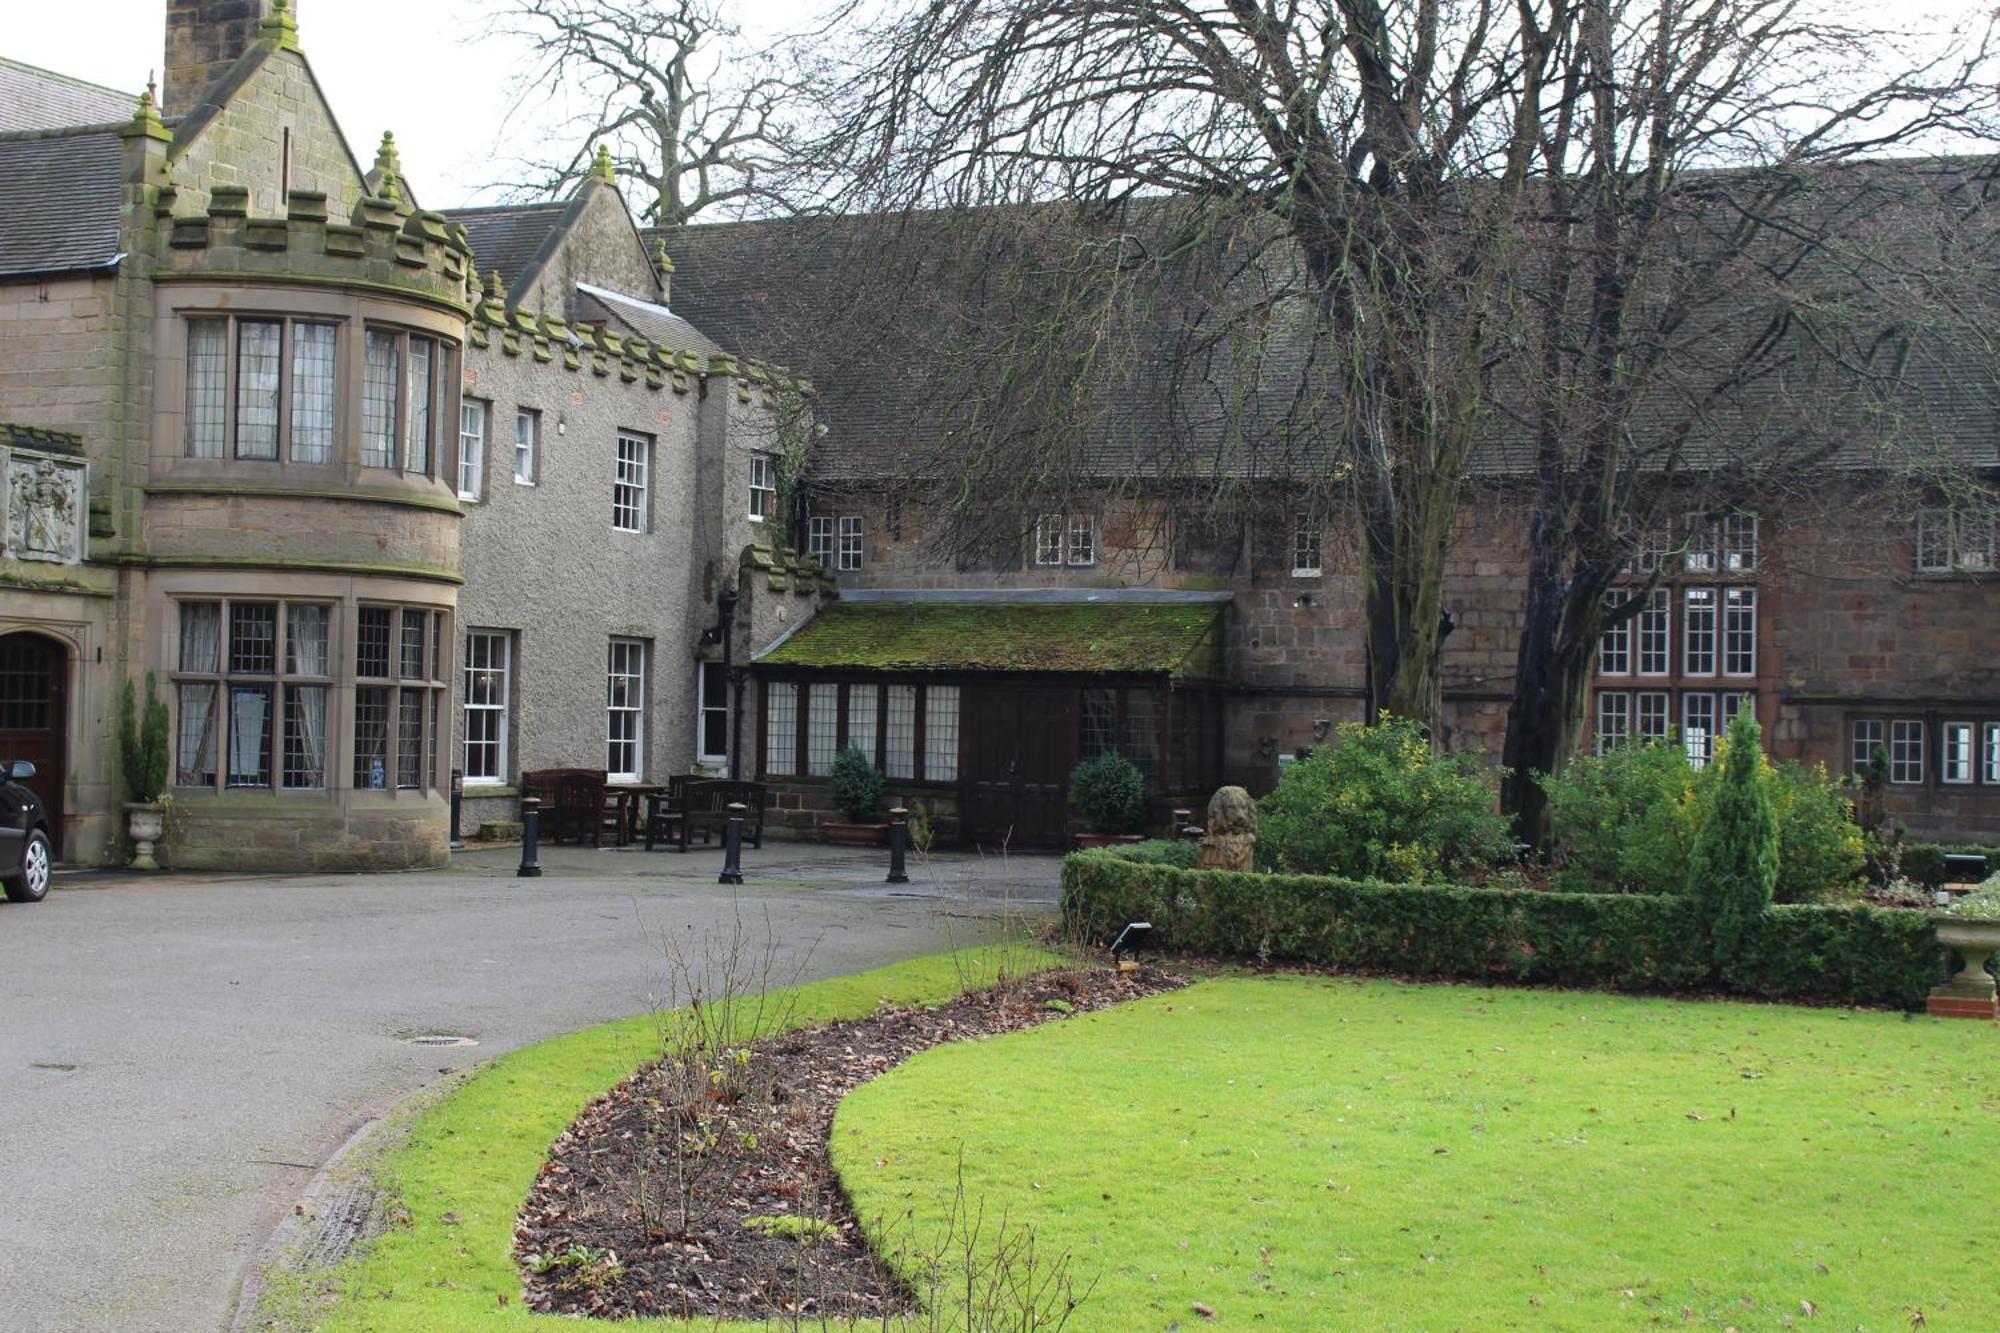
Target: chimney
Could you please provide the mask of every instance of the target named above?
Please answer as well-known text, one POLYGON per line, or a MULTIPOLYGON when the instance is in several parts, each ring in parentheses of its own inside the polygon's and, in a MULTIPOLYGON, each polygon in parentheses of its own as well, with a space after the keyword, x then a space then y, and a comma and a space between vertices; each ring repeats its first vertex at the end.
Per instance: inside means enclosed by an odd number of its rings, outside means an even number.
POLYGON ((161 113, 170 120, 185 115, 199 104, 208 88, 259 39, 261 26, 274 9, 296 8, 273 0, 168 0, 161 113))

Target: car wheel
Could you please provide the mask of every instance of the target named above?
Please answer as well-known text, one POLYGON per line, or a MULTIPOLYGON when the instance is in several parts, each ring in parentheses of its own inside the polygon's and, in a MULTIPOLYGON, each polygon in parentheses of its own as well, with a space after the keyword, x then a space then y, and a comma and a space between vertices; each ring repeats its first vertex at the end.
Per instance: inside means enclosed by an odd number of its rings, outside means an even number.
POLYGON ((41 830, 31 830, 22 851, 21 870, 17 875, 6 878, 4 883, 6 896, 12 901, 20 903, 38 902, 45 898, 51 883, 52 856, 49 840, 41 830))

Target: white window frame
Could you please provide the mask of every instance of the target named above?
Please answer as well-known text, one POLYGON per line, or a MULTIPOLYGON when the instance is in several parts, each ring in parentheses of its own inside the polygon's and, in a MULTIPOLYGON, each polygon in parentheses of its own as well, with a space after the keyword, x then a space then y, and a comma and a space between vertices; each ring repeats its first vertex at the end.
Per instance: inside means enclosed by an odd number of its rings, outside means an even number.
POLYGON ((1631 743, 1631 694, 1622 690, 1609 691, 1601 690, 1597 692, 1596 718, 1594 731, 1595 751, 1600 757, 1614 748, 1631 743))
POLYGON ((1981 737, 1981 761, 1982 781, 1989 785, 2000 785, 2000 722, 1988 722, 1983 725, 1981 737))
POLYGON ((728 731, 729 701, 729 685, 721 662, 703 660, 696 663, 696 726, 695 749, 697 762, 712 764, 727 762, 730 737, 728 731), (721 752, 711 752, 706 748, 707 724, 710 713, 721 715, 723 722, 723 744, 721 752), (708 686, 711 668, 722 678, 721 685, 722 696, 720 700, 711 700, 708 686))
POLYGON ((1039 566, 1062 566, 1065 562, 1065 520, 1063 514, 1042 514, 1037 521, 1035 539, 1035 563, 1039 566))
POLYGON ((750 459, 747 518, 754 522, 761 522, 774 517, 777 506, 777 493, 775 460, 769 455, 753 454, 750 459))
POLYGON ((651 438, 635 432, 621 430, 617 433, 613 489, 612 530, 619 532, 643 533, 649 530, 648 505, 651 438))
POLYGON ((1888 744, 1886 720, 1878 718, 1862 718, 1852 720, 1849 731, 1850 753, 1850 775, 1861 778, 1868 769, 1877 750, 1886 750, 1888 744))
POLYGON ((1292 566, 1291 573, 1293 577, 1319 577, 1323 575, 1323 547, 1321 526, 1317 515, 1302 513, 1295 516, 1292 546, 1292 566))
POLYGON ((1732 513, 1724 517, 1721 526, 1721 554, 1723 571, 1732 574, 1755 573, 1759 564, 1759 522, 1756 515, 1747 513, 1732 513))
POLYGON ((646 765, 645 720, 646 704, 647 640, 614 636, 609 641, 607 660, 606 733, 606 774, 609 781, 637 782, 643 780, 646 765), (626 745, 631 748, 631 766, 621 768, 613 763, 617 747, 626 745), (629 682, 623 692, 618 689, 619 681, 629 682), (628 726, 632 732, 628 737, 619 734, 628 726), (613 702, 622 695, 629 703, 613 702))
POLYGON ((501 630, 470 629, 465 633, 462 697, 461 770, 465 787, 506 786, 511 772, 511 691, 513 671, 512 632, 501 630), (495 754, 494 774, 474 776, 471 756, 474 743, 472 720, 474 713, 495 718, 495 735, 478 743, 492 746, 495 754), (498 702, 490 704, 474 703, 473 679, 477 673, 495 678, 498 702), (475 639, 486 649, 483 666, 479 664, 482 654, 475 639))
POLYGON ((1961 509, 1938 507, 1918 511, 1915 562, 1917 572, 1928 574, 1963 573, 1986 573, 1995 569, 1995 513, 1984 507, 1961 509))
POLYGON ((1610 624, 1610 617, 1625 598, 1616 591, 1605 594, 1603 605, 1607 621, 1601 635, 1598 656, 1598 675, 1624 677, 1633 673, 1632 649, 1634 620, 1631 616, 1610 624))
POLYGON ((865 547, 863 537, 862 517, 854 515, 838 518, 837 568, 841 572, 854 572, 863 569, 865 547))
POLYGON ((1634 694, 1634 711, 1633 734, 1635 740, 1641 744, 1670 741, 1673 733, 1671 692, 1648 690, 1634 694), (1657 729, 1649 729, 1647 725, 1649 714, 1657 718, 1657 729))
POLYGON ((1726 587, 1721 591, 1722 617, 1719 665, 1723 676, 1735 678, 1754 678, 1757 673, 1757 604, 1756 589, 1747 587, 1726 587), (1740 652, 1736 646, 1739 638, 1747 639, 1747 648, 1740 652), (1747 669, 1732 669, 1734 664, 1747 658, 1747 669))
POLYGON ((517 406, 514 460, 514 480, 517 485, 534 487, 538 481, 538 463, 540 452, 542 414, 538 410, 517 406))
POLYGON ((1891 719, 1889 727, 1889 783, 1900 786, 1923 786, 1927 775, 1927 728, 1920 719, 1891 719))
POLYGON ((1066 538, 1066 563, 1070 566, 1094 566, 1097 562, 1097 545, 1094 513, 1069 514, 1065 528, 1066 538))
POLYGON ((1661 678, 1671 676, 1673 667, 1672 635, 1673 601, 1671 589, 1659 586, 1648 592, 1646 604, 1635 618, 1636 640, 1635 670, 1640 677, 1661 678), (1649 660, 1659 662, 1658 670, 1647 670, 1649 660), (1657 644, 1650 642, 1656 637, 1657 644))
POLYGON ((1716 693, 1705 691, 1691 691, 1682 694, 1681 707, 1683 745, 1691 766, 1696 769, 1704 768, 1713 760, 1719 729, 1719 703, 1716 693), (1699 738, 1690 720, 1698 705, 1706 714, 1706 726, 1699 738))
POLYGON ((1687 545, 1682 558, 1683 572, 1700 575, 1712 575, 1719 571, 1718 551, 1719 539, 1718 525, 1697 515, 1690 515, 1684 521, 1687 538, 1687 545))
POLYGON ((1682 674, 1691 677, 1713 677, 1717 672, 1720 650, 1720 600, 1714 587, 1702 586, 1682 589, 1682 629, 1683 651, 1682 674), (1706 623, 1705 635, 1695 633, 1696 606, 1704 606, 1706 623), (1699 669, 1696 664, 1696 651, 1705 636, 1707 667, 1699 669))
POLYGON ((457 495, 462 502, 477 503, 484 499, 486 443, 491 415, 491 403, 481 399, 463 398, 461 404, 459 437, 460 441, 457 495))
POLYGON ((1657 525, 1643 529, 1640 534, 1634 560, 1638 573, 1651 574, 1662 568, 1673 552, 1672 521, 1663 521, 1657 525))
POLYGON ((1940 782, 1946 785, 1973 785, 1977 770, 1977 757, 1978 726, 1971 722, 1945 722, 1940 727, 1939 770, 1940 782))
POLYGON ((835 551, 835 520, 832 516, 814 515, 808 518, 807 553, 818 560, 823 569, 832 569, 835 551))

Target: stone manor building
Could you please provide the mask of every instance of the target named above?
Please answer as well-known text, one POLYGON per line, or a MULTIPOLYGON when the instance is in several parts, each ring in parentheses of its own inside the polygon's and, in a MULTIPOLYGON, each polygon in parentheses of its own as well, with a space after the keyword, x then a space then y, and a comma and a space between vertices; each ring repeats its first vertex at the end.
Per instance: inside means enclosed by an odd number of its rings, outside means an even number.
POLYGON ((707 339, 667 309, 669 263, 643 244, 604 168, 559 205, 446 214, 421 208, 387 134, 366 166, 320 92, 287 0, 168 0, 165 75, 156 100, 0 60, 0 734, 0 752, 36 762, 63 859, 100 864, 120 852, 123 790, 113 725, 122 684, 152 675, 172 717, 167 856, 180 867, 393 868, 444 860, 453 769, 466 771, 469 822, 512 815, 523 769, 580 765, 634 781, 728 760, 715 624, 717 596, 750 569, 735 616, 743 657, 820 591, 759 540, 787 383, 707 339))

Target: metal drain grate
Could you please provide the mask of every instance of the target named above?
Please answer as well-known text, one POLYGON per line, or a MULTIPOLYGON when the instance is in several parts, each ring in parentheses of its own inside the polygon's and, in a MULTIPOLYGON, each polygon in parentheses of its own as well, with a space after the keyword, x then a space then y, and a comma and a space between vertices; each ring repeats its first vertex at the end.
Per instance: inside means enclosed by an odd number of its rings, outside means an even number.
POLYGON ((477 1040, 468 1036, 448 1034, 424 1034, 407 1038, 407 1043, 415 1046, 435 1048, 442 1047, 472 1047, 478 1044, 477 1040))

